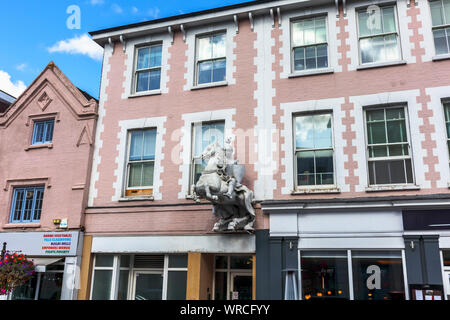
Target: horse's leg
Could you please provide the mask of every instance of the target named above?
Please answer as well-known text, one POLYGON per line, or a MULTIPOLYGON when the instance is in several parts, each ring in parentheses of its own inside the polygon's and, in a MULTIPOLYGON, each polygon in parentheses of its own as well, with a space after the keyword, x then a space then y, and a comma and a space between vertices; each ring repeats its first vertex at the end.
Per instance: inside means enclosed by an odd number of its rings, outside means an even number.
POLYGON ((212 195, 210 189, 209 185, 207 184, 205 184, 204 187, 205 187, 206 197, 208 200, 216 201, 218 200, 218 196, 216 195, 212 195))

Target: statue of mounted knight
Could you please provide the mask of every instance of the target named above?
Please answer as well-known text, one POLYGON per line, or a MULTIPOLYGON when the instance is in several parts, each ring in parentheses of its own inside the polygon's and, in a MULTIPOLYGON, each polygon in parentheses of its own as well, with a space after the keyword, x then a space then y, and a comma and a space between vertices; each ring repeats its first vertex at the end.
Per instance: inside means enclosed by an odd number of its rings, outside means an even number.
POLYGON ((213 205, 213 214, 220 218, 218 222, 214 225, 213 231, 218 232, 243 230, 248 232, 252 232, 255 218, 255 214, 253 206, 254 196, 252 191, 244 185, 241 182, 245 174, 245 167, 232 158, 233 149, 230 137, 225 142, 223 149, 217 141, 207 146, 203 152, 197 159, 201 159, 207 163, 205 168, 196 184, 192 186, 193 199, 198 202, 202 199, 210 201, 213 205))

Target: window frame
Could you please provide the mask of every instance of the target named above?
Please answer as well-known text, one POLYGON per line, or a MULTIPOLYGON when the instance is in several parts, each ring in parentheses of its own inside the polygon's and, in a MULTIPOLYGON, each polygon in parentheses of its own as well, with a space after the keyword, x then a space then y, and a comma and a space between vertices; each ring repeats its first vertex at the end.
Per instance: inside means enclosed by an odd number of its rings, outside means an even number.
MULTIPOLYGON (((365 138, 365 148, 367 171, 367 184, 369 188, 375 187, 396 186, 411 186, 415 185, 416 179, 415 174, 413 154, 411 138, 408 109, 407 103, 395 103, 391 104, 374 106, 367 106, 363 108, 363 115, 365 138), (399 108, 402 107, 404 111, 405 119, 405 128, 408 141, 408 156, 396 156, 392 157, 386 156, 387 157, 370 158, 368 138, 369 138, 367 128, 367 111, 384 110, 385 116, 386 114, 386 109, 399 108), (399 183, 377 184, 370 184, 370 170, 369 161, 374 161, 405 160, 406 159, 410 159, 411 163, 411 170, 412 182, 399 183)), ((397 144, 400 145, 406 143, 387 143, 382 144, 373 144, 369 146, 383 145, 388 146, 397 144)), ((407 179, 406 166, 404 167, 405 175, 405 179, 407 179)), ((386 116, 384 121, 386 122, 386 116)), ((386 126, 384 130, 387 130, 386 126)))
MULTIPOLYGON (((195 35, 195 47, 194 70, 193 75, 194 73, 194 83, 193 81, 194 86, 209 86, 227 81, 227 75, 228 71, 227 64, 227 29, 222 29, 220 30, 216 30, 212 32, 204 33, 199 34, 195 35), (199 40, 203 38, 208 38, 216 35, 224 35, 225 41, 225 56, 208 59, 199 59, 199 40), (214 81, 203 83, 199 83, 199 67, 200 63, 209 61, 213 62, 219 60, 225 59, 225 79, 220 81, 214 81)), ((213 72, 213 68, 212 70, 211 72, 213 72)))
MULTIPOLYGON (((330 68, 330 56, 329 31, 328 12, 326 13, 320 13, 312 15, 296 17, 290 19, 289 24, 290 22, 290 52, 291 58, 290 56, 291 66, 290 71, 294 74, 308 72, 313 72, 318 71, 325 70, 330 68), (326 36, 326 42, 317 43, 306 45, 306 44, 299 46, 294 46, 294 42, 293 39, 294 35, 293 28, 293 24, 300 21, 309 19, 322 18, 322 16, 325 20, 326 36), (304 48, 312 46, 316 47, 325 44, 327 45, 327 67, 316 68, 312 69, 306 69, 300 70, 295 70, 295 61, 294 50, 298 48, 304 48)), ((306 63, 306 53, 305 55, 305 65, 306 63)), ((317 55, 316 57, 316 64, 317 62, 317 55)))
POLYGON ((189 179, 189 183, 188 194, 191 195, 192 193, 191 187, 194 183, 195 177, 195 161, 194 157, 195 153, 195 140, 196 142, 195 128, 197 125, 212 124, 219 123, 223 123, 224 129, 223 136, 224 134, 224 144, 225 142, 226 120, 224 119, 217 119, 219 120, 204 121, 192 122, 191 125, 191 140, 190 161, 189 179))
POLYGON ((163 49, 163 45, 162 41, 161 41, 135 46, 135 51, 134 66, 132 86, 133 86, 132 90, 132 94, 138 94, 136 95, 159 91, 161 90, 162 74, 162 61, 163 49), (161 46, 161 65, 159 66, 146 68, 142 69, 138 69, 138 64, 139 50, 150 48, 156 46, 161 46), (150 72, 156 70, 160 70, 160 81, 158 89, 152 89, 141 91, 137 91, 138 79, 138 74, 142 72, 150 72))
POLYGON ((337 184, 336 167, 335 160, 336 162, 335 152, 334 129, 334 123, 333 110, 323 110, 310 112, 306 112, 294 113, 292 116, 293 140, 293 157, 294 167, 294 190, 317 189, 324 189, 335 188, 337 184), (324 150, 331 150, 333 153, 333 184, 327 184, 319 185, 321 184, 309 185, 298 185, 298 172, 297 157, 297 153, 301 151, 322 151, 324 150), (325 114, 330 114, 331 118, 331 136, 332 148, 305 149, 297 149, 296 144, 296 118, 298 117, 312 115, 322 115, 325 114))
POLYGON ((401 43, 400 28, 398 16, 398 12, 396 3, 389 3, 385 4, 379 4, 380 9, 386 8, 393 7, 394 11, 394 16, 396 31, 394 32, 382 33, 375 35, 364 36, 360 37, 359 18, 359 13, 363 11, 367 11, 368 6, 357 8, 355 9, 356 21, 357 42, 358 48, 358 58, 360 66, 365 66, 376 65, 393 62, 400 61, 403 59, 403 55, 401 43), (397 35, 397 41, 398 59, 394 60, 386 60, 382 61, 362 63, 362 54, 361 47, 360 43, 362 39, 367 39, 384 36, 397 35))
POLYGON ((431 1, 429 0, 428 2, 430 13, 431 31, 433 40, 435 55, 440 56, 445 55, 449 55, 450 53, 450 43, 449 41, 450 33, 448 37, 446 29, 450 27, 450 21, 448 22, 444 20, 446 20, 445 15, 445 11, 444 4, 443 0, 435 0, 431 1), (445 53, 439 53, 439 55, 436 51, 436 45, 434 35, 434 31, 438 29, 442 29, 445 32, 446 36, 447 48, 447 52, 445 53), (433 26, 433 17, 431 11, 431 2, 436 2, 438 1, 440 2, 442 11, 440 12, 443 14, 442 18, 445 23, 441 25, 435 26, 433 26))
MULTIPOLYGON (((131 142, 131 136, 133 132, 140 131, 155 130, 156 136, 158 135, 157 127, 150 127, 146 128, 141 128, 131 129, 127 131, 127 149, 125 161, 125 170, 126 178, 123 180, 125 181, 124 188, 124 195, 126 198, 141 197, 143 196, 127 196, 126 193, 128 191, 145 189, 146 190, 152 190, 152 195, 153 197, 154 185, 155 172, 156 160, 156 142, 155 145, 155 155, 154 159, 150 160, 138 160, 132 161, 130 160, 131 142), (137 163, 150 163, 151 161, 153 164, 153 186, 145 186, 129 187, 130 164, 137 163)), ((142 169, 141 178, 142 182, 142 175, 143 171, 142 169)))
POLYGON ((33 129, 31 143, 32 146, 47 145, 51 144, 53 143, 53 139, 55 127, 55 119, 53 118, 49 118, 51 119, 47 119, 33 120, 33 129), (43 131, 42 138, 43 136, 43 141, 36 141, 37 129, 37 125, 41 125, 42 124, 43 126, 43 131), (47 133, 51 124, 51 140, 47 140, 47 133))
POLYGON ((9 223, 13 224, 28 223, 39 223, 41 219, 42 215, 45 190, 45 186, 41 185, 35 186, 20 186, 14 187, 12 192, 13 196, 12 197, 12 201, 10 210, 9 223), (30 213, 30 220, 24 220, 24 217, 26 205, 26 193, 32 191, 33 191, 33 196, 32 205, 30 213), (20 211, 20 215, 19 219, 14 219, 14 214, 16 210, 17 202, 17 196, 20 191, 24 191, 24 198, 21 200, 22 204, 20 211), (36 212, 36 204, 40 200, 40 206, 39 219, 34 219, 36 212), (39 200, 37 199, 37 195, 38 191, 42 193, 42 198, 39 200))
POLYGON ((444 100, 442 102, 444 114, 444 120, 445 128, 447 139, 447 143, 449 158, 449 168, 450 166, 450 135, 447 129, 447 125, 449 125, 450 123, 450 100, 444 100), (448 118, 447 116, 448 113, 448 118))

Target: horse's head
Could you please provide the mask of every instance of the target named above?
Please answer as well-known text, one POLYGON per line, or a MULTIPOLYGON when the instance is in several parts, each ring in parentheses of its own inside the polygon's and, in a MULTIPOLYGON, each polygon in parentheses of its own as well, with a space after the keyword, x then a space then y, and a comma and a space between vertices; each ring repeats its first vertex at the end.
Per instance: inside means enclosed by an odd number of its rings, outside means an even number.
POLYGON ((221 155, 222 153, 223 155, 223 150, 219 143, 216 140, 215 142, 207 146, 201 155, 202 160, 208 160, 211 158, 213 158, 221 155))

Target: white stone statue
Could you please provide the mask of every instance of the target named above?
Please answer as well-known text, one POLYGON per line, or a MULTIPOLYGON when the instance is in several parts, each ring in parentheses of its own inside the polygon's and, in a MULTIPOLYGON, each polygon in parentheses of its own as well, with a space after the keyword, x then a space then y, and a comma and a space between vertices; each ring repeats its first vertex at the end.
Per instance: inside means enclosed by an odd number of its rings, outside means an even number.
POLYGON ((225 141, 225 146, 223 149, 217 141, 209 145, 198 158, 208 162, 198 181, 192 188, 192 192, 194 200, 206 199, 212 202, 213 206, 213 213, 221 219, 214 226, 213 231, 239 231, 237 230, 253 231, 253 226, 255 218, 255 213, 252 204, 254 199, 253 192, 245 186, 240 183, 245 173, 245 167, 239 164, 233 158, 233 150, 231 137, 225 141))

